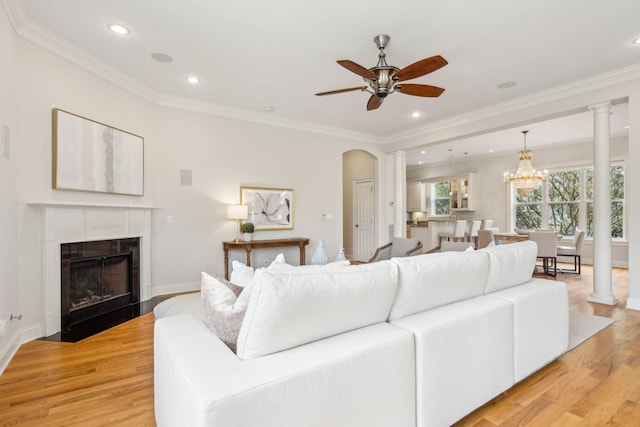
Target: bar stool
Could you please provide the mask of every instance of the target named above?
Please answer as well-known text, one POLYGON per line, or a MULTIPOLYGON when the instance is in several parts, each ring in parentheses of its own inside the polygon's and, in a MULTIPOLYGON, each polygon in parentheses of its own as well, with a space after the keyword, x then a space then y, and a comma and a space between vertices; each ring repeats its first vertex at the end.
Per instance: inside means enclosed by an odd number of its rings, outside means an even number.
POLYGON ((474 243, 477 247, 478 239, 478 232, 480 229, 482 221, 480 220, 472 220, 474 221, 470 221, 465 232, 465 237, 466 241, 470 242, 474 242, 474 243))
POLYGON ((445 238, 448 240, 458 241, 459 238, 461 242, 464 241, 467 221, 465 220, 456 220, 452 231, 443 231, 438 233, 439 243, 445 238))

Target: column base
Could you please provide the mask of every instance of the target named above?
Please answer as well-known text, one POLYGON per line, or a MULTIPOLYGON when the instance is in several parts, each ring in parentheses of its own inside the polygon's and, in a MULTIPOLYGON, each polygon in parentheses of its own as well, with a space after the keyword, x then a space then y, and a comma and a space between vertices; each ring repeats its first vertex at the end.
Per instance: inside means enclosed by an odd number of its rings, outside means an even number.
POLYGON ((598 304, 614 305, 618 302, 615 296, 600 296, 593 294, 586 300, 589 302, 600 303, 598 304))
POLYGON ((629 297, 627 300, 627 305, 626 307, 627 309, 638 310, 640 311, 640 298, 635 298, 629 297))

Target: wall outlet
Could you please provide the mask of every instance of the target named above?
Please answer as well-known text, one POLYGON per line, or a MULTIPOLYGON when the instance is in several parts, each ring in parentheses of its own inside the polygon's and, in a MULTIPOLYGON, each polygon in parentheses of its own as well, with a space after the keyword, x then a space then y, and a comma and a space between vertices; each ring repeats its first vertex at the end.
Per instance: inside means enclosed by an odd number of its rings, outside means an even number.
POLYGON ((6 319, 0 319, 0 337, 2 337, 5 335, 6 331, 6 323, 7 323, 6 319))
POLYGON ((169 216, 166 217, 167 224, 171 224, 175 221, 173 221, 173 217, 169 215, 169 216))

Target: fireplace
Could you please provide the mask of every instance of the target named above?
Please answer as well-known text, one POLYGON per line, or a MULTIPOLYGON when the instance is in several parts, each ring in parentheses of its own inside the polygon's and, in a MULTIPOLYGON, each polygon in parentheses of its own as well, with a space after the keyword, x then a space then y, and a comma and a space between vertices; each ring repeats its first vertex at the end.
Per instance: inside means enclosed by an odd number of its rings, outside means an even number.
POLYGON ((61 278, 61 341, 74 342, 140 315, 140 238, 117 239, 84 242, 66 243, 60 244, 61 278))

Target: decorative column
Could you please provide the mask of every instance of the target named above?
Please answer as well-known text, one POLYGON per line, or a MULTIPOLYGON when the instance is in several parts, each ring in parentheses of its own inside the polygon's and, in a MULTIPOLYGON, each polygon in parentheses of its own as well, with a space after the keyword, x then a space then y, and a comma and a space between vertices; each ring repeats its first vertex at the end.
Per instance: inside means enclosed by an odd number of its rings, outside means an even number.
POLYGON ((394 153, 394 209, 394 224, 393 233, 394 237, 406 238, 406 156, 406 152, 402 151, 398 151, 394 153))
POLYGON ((594 291, 587 301, 612 305, 618 303, 612 292, 612 257, 611 234, 611 208, 610 185, 610 117, 612 104, 609 102, 588 106, 594 112, 594 173, 593 180, 594 184, 593 193, 593 267, 594 291))

